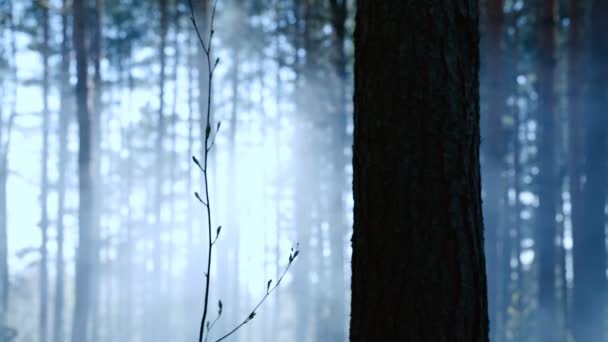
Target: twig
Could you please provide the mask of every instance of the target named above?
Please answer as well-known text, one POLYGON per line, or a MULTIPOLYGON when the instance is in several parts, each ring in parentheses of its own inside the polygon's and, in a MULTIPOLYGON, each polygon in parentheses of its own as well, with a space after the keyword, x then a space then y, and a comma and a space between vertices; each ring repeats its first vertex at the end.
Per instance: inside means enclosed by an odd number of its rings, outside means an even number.
POLYGON ((271 287, 272 279, 267 282, 266 290, 265 294, 256 305, 250 312, 248 316, 239 324, 227 333, 215 341, 216 342, 222 341, 232 335, 255 317, 256 313, 259 308, 265 301, 278 287, 287 273, 299 253, 298 245, 295 249, 293 249, 289 256, 289 260, 287 265, 280 277, 278 279, 274 286, 271 287))
POLYGON ((210 23, 208 44, 205 44, 197 24, 192 0, 188 0, 191 17, 191 21, 196 32, 200 43, 204 51, 208 68, 207 106, 206 117, 205 139, 204 144, 205 148, 203 152, 203 165, 193 156, 193 161, 203 172, 205 191, 205 197, 204 201, 196 192, 197 199, 203 204, 206 209, 207 216, 208 236, 207 270, 205 273, 205 289, 203 311, 200 325, 199 336, 199 342, 203 342, 205 331, 205 325, 207 317, 210 285, 210 278, 212 258, 212 250, 215 241, 212 238, 212 233, 211 206, 209 192, 209 186, 208 175, 206 171, 208 166, 209 142, 211 127, 210 119, 211 107, 212 83, 213 70, 211 64, 211 50, 213 34, 213 27, 217 0, 214 1, 213 8, 213 12, 210 23))
POLYGON ((207 342, 209 338, 209 333, 214 326, 220 318, 222 314, 222 309, 223 307, 222 302, 220 299, 218 302, 218 315, 215 320, 211 323, 207 322, 207 335, 205 339, 205 342, 207 342))
MULTIPOLYGON (((207 319, 209 299, 212 257, 212 250, 219 237, 222 226, 217 226, 216 235, 213 240, 212 235, 211 205, 209 193, 209 183, 207 171, 208 167, 208 155, 214 144, 222 122, 218 122, 215 131, 212 136, 211 127, 211 107, 212 81, 215 70, 219 62, 219 58, 217 58, 212 67, 211 58, 212 41, 214 34, 214 23, 217 4, 217 0, 214 1, 211 15, 208 41, 206 45, 196 21, 192 0, 188 0, 192 23, 204 52, 208 69, 207 106, 203 158, 202 163, 194 156, 192 156, 192 162, 202 171, 205 189, 204 198, 197 192, 195 192, 195 197, 206 209, 207 216, 208 242, 207 268, 205 274, 205 289, 203 311, 200 324, 199 337, 199 342, 208 341, 210 331, 215 325, 220 318, 222 313, 222 302, 218 300, 218 316, 210 323, 207 319)), ((268 297, 272 293, 277 289, 299 253, 297 244, 295 250, 292 248, 287 266, 278 279, 275 285, 271 287, 272 279, 267 282, 266 290, 265 294, 245 319, 226 334, 215 341, 217 342, 222 341, 233 334, 255 317, 256 312, 268 297)))

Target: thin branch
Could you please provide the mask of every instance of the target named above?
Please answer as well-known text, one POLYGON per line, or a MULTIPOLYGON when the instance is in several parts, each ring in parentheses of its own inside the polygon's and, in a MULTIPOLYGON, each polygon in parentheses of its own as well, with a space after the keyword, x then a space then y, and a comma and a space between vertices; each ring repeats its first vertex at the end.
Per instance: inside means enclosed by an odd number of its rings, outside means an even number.
POLYGON ((194 8, 192 2, 192 0, 188 0, 188 2, 190 9, 191 15, 190 19, 196 32, 199 41, 205 53, 206 54, 210 53, 209 52, 199 30, 195 16, 194 8))
POLYGON ((192 161, 202 170, 205 189, 205 199, 203 200, 198 193, 195 193, 196 197, 205 206, 207 215, 208 241, 207 269, 205 273, 205 289, 203 311, 200 325, 199 336, 199 342, 203 342, 205 331, 205 325, 207 317, 210 286, 210 278, 212 259, 212 253, 214 242, 211 229, 212 225, 211 214, 211 207, 209 191, 209 183, 207 171, 209 150, 209 142, 211 126, 210 120, 211 108, 212 83, 211 51, 213 32, 213 26, 217 0, 214 3, 210 25, 210 29, 208 44, 206 45, 203 39, 197 23, 192 0, 188 0, 191 17, 191 21, 195 30, 200 43, 203 48, 207 62, 208 70, 207 104, 206 119, 206 128, 204 146, 206 147, 203 152, 203 165, 193 156, 192 161))
POLYGON ((250 312, 248 316, 239 324, 227 333, 214 342, 219 342, 224 340, 235 333, 241 328, 255 317, 256 313, 259 308, 265 301, 278 287, 289 270, 294 261, 298 255, 299 251, 298 247, 289 254, 289 260, 287 265, 280 277, 278 279, 274 286, 271 287, 272 279, 267 282, 266 292, 265 294, 256 305, 250 312))
POLYGON ((207 342, 209 338, 209 333, 215 325, 220 318, 222 314, 222 306, 223 308, 222 302, 220 299, 218 302, 218 314, 214 321, 210 323, 208 321, 207 324, 207 335, 205 339, 205 342, 207 342))
MULTIPOLYGON (((212 253, 213 247, 217 241, 222 227, 218 226, 216 233, 215 239, 212 239, 212 232, 211 207, 209 191, 209 181, 207 172, 209 152, 213 146, 221 125, 221 121, 217 123, 217 128, 211 138, 211 107, 212 81, 214 72, 219 62, 219 58, 217 58, 212 67, 211 58, 212 41, 214 34, 214 23, 217 5, 217 0, 214 0, 210 22, 209 35, 207 45, 202 37, 196 19, 192 0, 188 0, 192 23, 204 52, 208 69, 207 105, 205 135, 203 157, 202 163, 193 155, 192 160, 202 172, 205 187, 204 200, 197 191, 194 196, 205 206, 207 215, 208 244, 207 267, 205 274, 205 288, 203 310, 200 326, 199 337, 199 342, 207 341, 209 337, 209 333, 221 316, 222 310, 222 301, 218 302, 219 310, 217 318, 210 324, 207 320, 209 303, 210 281, 211 275, 212 253)), ((266 287, 266 293, 244 320, 229 332, 221 337, 216 342, 222 341, 233 334, 254 318, 259 307, 263 304, 270 294, 274 292, 280 284, 299 253, 298 246, 294 249, 292 248, 287 266, 279 278, 275 285, 271 288, 272 280, 269 280, 266 287)))

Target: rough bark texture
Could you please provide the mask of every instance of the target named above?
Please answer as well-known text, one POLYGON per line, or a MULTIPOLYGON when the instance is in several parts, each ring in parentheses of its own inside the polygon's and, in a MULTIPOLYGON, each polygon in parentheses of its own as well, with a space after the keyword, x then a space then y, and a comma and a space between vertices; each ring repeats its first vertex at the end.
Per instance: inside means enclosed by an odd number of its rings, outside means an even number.
POLYGON ((601 0, 594 0, 591 10, 591 33, 589 87, 587 100, 585 146, 586 161, 584 167, 586 178, 582 190, 582 204, 586 214, 581 219, 581 225, 574 228, 574 311, 572 316, 574 321, 574 333, 576 341, 589 341, 604 340, 605 336, 603 320, 598 317, 604 317, 605 312, 606 274, 605 227, 606 179, 608 168, 606 164, 608 128, 608 69, 608 41, 605 36, 608 31, 608 2, 601 0))
POLYGON ((540 174, 538 178, 540 205, 538 215, 538 226, 535 232, 535 244, 537 248, 539 273, 538 278, 538 293, 539 299, 537 335, 539 341, 556 341, 558 329, 553 328, 557 321, 556 285, 555 268, 557 258, 555 240, 557 232, 556 209, 558 199, 559 183, 557 171, 556 140, 555 85, 555 70, 556 66, 555 49, 555 30, 556 0, 544 0, 540 15, 539 40, 540 47, 539 66, 539 119, 541 127, 539 147, 540 165, 540 174))
POLYGON ((359 0, 355 41, 355 118, 354 175, 355 219, 353 241, 353 266, 351 341, 488 341, 488 323, 479 166, 479 42, 477 1, 359 0))
POLYGON ((79 144, 78 161, 79 201, 79 225, 78 246, 76 256, 76 293, 71 338, 72 342, 80 342, 87 341, 87 332, 90 322, 91 282, 91 271, 94 261, 92 234, 93 220, 93 199, 92 138, 92 119, 90 107, 89 89, 87 83, 88 76, 87 69, 88 62, 86 42, 87 28, 86 0, 75 0, 73 4, 74 22, 73 34, 74 38, 74 46, 76 53, 76 69, 77 73, 76 96, 79 144))

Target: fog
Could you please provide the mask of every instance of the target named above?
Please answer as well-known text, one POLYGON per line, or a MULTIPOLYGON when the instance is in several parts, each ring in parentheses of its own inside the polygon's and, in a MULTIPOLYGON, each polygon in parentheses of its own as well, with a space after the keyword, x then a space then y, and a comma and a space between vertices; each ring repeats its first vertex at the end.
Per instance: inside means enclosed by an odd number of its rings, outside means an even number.
MULTIPOLYGON (((187 2, 170 0, 148 1, 120 0, 88 1, 85 48, 88 52, 88 103, 92 119, 92 188, 91 263, 86 265, 91 281, 84 317, 74 317, 79 236, 81 143, 75 93, 78 81, 72 1, 52 0, 41 2, 0 0, 0 243, 1 261, 0 341, 69 341, 76 327, 85 327, 86 341, 197 341, 203 307, 209 242, 206 205, 211 207, 213 247, 208 322, 220 317, 207 336, 214 342, 245 320, 286 270, 284 279, 255 312, 255 316, 229 337, 229 341, 347 341, 350 303, 350 267, 352 223, 352 116, 354 1, 345 1, 345 7, 332 7, 330 1, 218 1, 215 18, 211 60, 219 59, 211 86, 211 141, 206 179, 191 157, 203 161, 207 106, 206 61, 191 21, 187 2), (209 203, 194 196, 209 191, 209 203)), ((548 24, 540 6, 518 1, 482 1, 481 86, 482 170, 491 341, 600 341, 605 319, 606 267, 605 257, 606 137, 607 83, 608 51, 596 47, 596 26, 587 23, 592 11, 555 5, 548 24)), ((208 22, 201 0, 193 6, 205 42, 208 22)))

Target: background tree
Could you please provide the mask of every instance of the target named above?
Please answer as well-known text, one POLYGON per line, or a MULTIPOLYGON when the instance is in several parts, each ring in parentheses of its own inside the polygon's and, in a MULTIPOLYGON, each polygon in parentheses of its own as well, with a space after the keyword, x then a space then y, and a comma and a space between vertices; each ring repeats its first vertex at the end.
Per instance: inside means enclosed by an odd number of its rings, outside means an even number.
POLYGON ((574 335, 577 342, 605 336, 603 320, 595 321, 591 317, 605 317, 605 305, 604 301, 606 288, 605 261, 605 246, 602 242, 605 238, 606 173, 608 172, 606 163, 607 147, 607 124, 605 111, 608 106, 606 93, 608 88, 607 78, 608 68, 603 61, 608 57, 608 43, 601 33, 607 26, 604 19, 608 11, 608 4, 597 0, 592 2, 590 13, 591 21, 589 56, 589 85, 586 113, 583 117, 585 130, 585 157, 584 170, 586 179, 582 187, 582 204, 586 212, 580 226, 574 228, 574 267, 580 271, 574 273, 574 335))
POLYGON ((88 83, 88 53, 86 43, 88 32, 86 22, 87 14, 84 0, 77 0, 73 1, 74 21, 73 32, 77 74, 76 97, 76 108, 79 132, 78 169, 79 191, 79 212, 78 216, 79 228, 76 267, 76 279, 75 300, 71 338, 72 342, 84 341, 88 340, 87 335, 91 324, 90 320, 92 291, 92 268, 95 264, 93 221, 94 223, 93 210, 94 193, 93 188, 93 174, 92 155, 93 151, 92 134, 92 123, 93 119, 91 114, 88 83))
POLYGON ((557 231, 556 220, 557 192, 559 188, 556 148, 556 127, 558 122, 555 107, 555 73, 556 67, 555 32, 556 1, 548 0, 543 3, 540 15, 539 41, 541 48, 539 52, 540 71, 539 76, 539 111, 542 128, 539 146, 540 159, 539 196, 540 203, 539 210, 538 226, 535 233, 538 246, 539 266, 539 309, 538 340, 557 340, 557 330, 552 328, 557 320, 556 287, 555 271, 557 258, 556 254, 555 237, 557 231))

